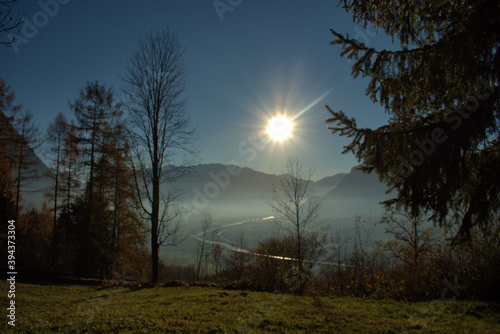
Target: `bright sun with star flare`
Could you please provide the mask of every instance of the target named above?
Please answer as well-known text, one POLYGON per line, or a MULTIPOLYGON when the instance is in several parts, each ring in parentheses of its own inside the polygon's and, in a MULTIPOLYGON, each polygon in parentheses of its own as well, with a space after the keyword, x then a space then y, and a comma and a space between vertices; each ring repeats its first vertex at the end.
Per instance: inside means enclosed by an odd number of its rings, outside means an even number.
POLYGON ((282 141, 290 137, 292 133, 293 125, 291 120, 283 116, 278 116, 271 119, 268 124, 267 132, 272 139, 278 141, 282 141))

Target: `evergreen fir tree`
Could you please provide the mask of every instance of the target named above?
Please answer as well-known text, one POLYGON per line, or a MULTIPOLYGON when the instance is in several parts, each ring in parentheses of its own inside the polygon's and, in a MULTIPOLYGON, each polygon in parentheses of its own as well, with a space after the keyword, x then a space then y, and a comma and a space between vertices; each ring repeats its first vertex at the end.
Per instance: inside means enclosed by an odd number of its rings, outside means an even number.
POLYGON ((487 0, 466 1, 350 0, 341 0, 339 5, 352 14, 355 22, 373 26, 400 42, 401 47, 395 50, 377 50, 332 30, 335 40, 330 44, 341 46, 343 56, 356 61, 351 70, 353 77, 363 76, 370 79, 366 93, 374 103, 380 103, 391 117, 387 124, 376 129, 357 128, 356 121, 342 112, 327 108, 331 115, 327 122, 332 132, 351 137, 353 141, 344 148, 344 152, 352 151, 362 164, 362 169, 367 172, 375 171, 391 188, 397 190, 397 196, 384 204, 406 207, 414 215, 429 211, 433 220, 442 224, 449 223, 452 216, 461 224, 456 240, 468 240, 472 226, 488 224, 492 216, 500 207, 500 183, 497 174, 500 169, 500 146, 499 135, 500 101, 499 77, 500 59, 497 54, 500 41, 500 2, 487 0))

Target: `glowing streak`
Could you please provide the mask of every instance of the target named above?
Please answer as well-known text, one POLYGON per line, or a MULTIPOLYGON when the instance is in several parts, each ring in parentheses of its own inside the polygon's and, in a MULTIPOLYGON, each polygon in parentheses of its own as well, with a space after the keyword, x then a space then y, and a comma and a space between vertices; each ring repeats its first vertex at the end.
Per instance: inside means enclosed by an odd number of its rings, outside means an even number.
POLYGON ((324 98, 331 93, 331 89, 324 93, 319 97, 307 106, 300 111, 291 119, 292 121, 299 117, 303 114, 309 110, 317 104, 324 98))
MULTIPOLYGON (((214 245, 219 245, 226 248, 238 253, 248 254, 249 255, 275 259, 287 261, 292 261, 296 262, 298 260, 294 258, 274 255, 257 253, 249 250, 238 247, 222 242, 209 240, 205 240, 206 243, 214 245)), ((275 217, 271 216, 265 218, 248 220, 227 225, 224 228, 232 227, 255 221, 275 219, 275 217)), ((327 265, 345 267, 352 265, 340 264, 323 261, 315 262, 307 260, 303 260, 304 262, 309 263, 327 265)), ((203 239, 197 235, 192 235, 191 237, 196 240, 203 241, 203 239)), ((228 241, 220 235, 217 236, 222 239, 228 241)))

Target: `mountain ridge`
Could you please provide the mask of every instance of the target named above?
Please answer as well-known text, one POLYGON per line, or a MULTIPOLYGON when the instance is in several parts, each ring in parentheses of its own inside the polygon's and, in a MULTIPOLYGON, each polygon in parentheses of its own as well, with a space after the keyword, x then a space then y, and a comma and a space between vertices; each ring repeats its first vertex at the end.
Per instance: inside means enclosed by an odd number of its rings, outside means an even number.
MULTIPOLYGON (((191 166, 196 171, 189 177, 185 177, 173 183, 184 192, 184 203, 190 208, 198 212, 205 210, 213 211, 218 216, 228 215, 235 216, 239 214, 246 216, 254 215, 264 217, 272 214, 262 197, 279 183, 283 175, 270 174, 245 167, 213 163, 191 166)), ((309 197, 324 200, 325 216, 349 217, 358 214, 382 211, 379 202, 388 199, 386 185, 380 181, 375 174, 366 174, 353 167, 349 173, 340 173, 311 182, 311 187, 309 197)))

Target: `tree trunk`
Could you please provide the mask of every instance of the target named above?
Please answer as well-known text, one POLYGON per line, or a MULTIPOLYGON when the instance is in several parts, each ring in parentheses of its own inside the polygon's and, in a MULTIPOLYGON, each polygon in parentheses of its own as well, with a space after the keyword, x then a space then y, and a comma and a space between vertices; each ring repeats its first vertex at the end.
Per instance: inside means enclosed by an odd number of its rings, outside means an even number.
POLYGON ((24 156, 24 138, 22 138, 21 141, 19 158, 18 163, 18 168, 17 173, 18 173, 17 177, 16 192, 16 208, 15 217, 16 223, 19 219, 19 213, 20 197, 21 179, 21 175, 22 167, 24 156))
POLYGON ((152 282, 157 283, 158 281, 159 271, 158 267, 159 263, 159 243, 158 241, 159 215, 160 193, 159 188, 159 163, 157 157, 157 136, 154 135, 154 150, 153 173, 153 199, 152 204, 151 225, 151 229, 152 233, 151 238, 152 264, 152 282))
POLYGON ((53 228, 52 243, 52 263, 54 265, 57 254, 57 240, 56 242, 57 234, 57 215, 58 199, 59 177, 60 162, 61 142, 61 138, 59 137, 57 152, 56 171, 55 175, 54 198, 53 228))

